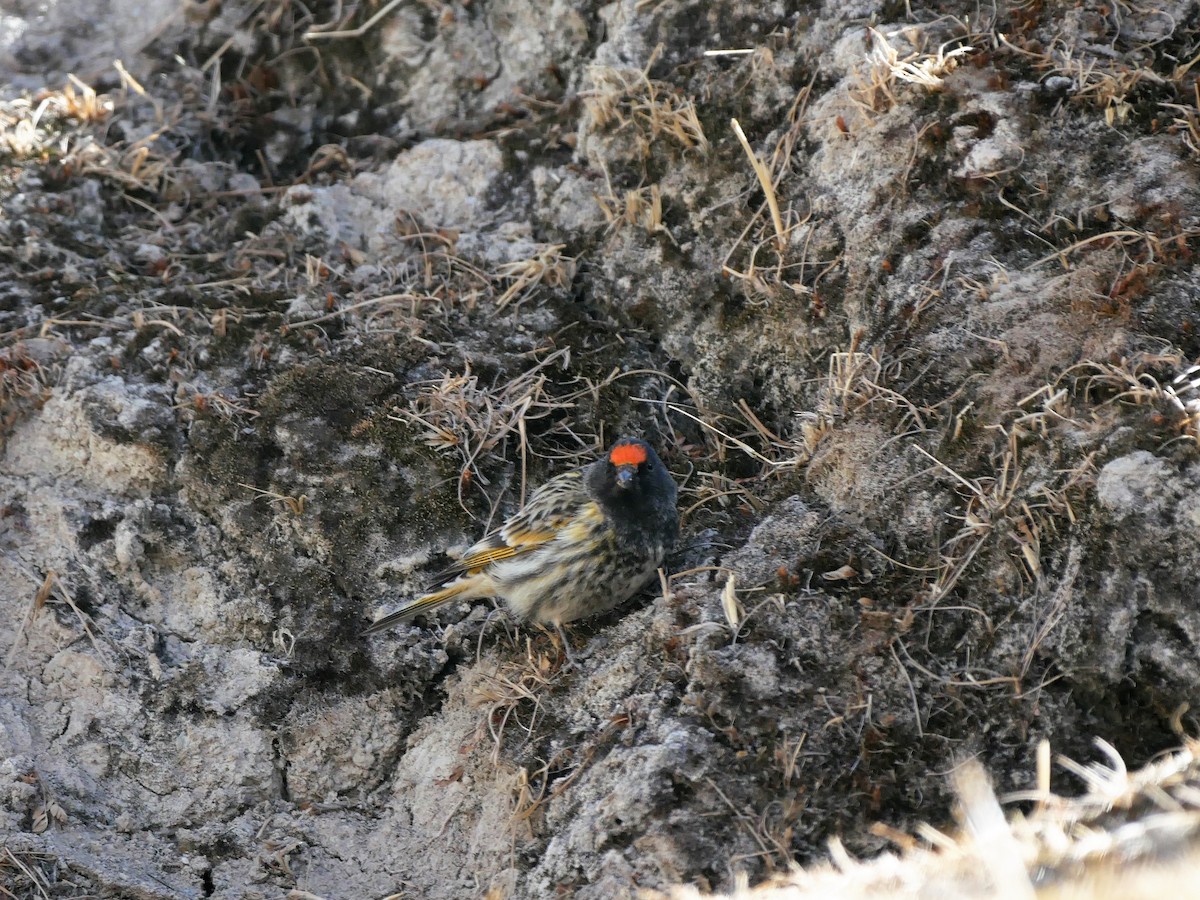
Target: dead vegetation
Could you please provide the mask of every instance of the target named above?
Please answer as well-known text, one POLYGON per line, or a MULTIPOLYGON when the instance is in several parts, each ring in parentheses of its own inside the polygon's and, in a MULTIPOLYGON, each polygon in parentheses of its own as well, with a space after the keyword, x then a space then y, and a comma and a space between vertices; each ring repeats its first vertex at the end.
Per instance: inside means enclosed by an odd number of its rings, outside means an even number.
POLYGON ((73 75, 61 90, 45 92, 35 97, 22 97, 0 101, 0 145, 15 161, 34 160, 44 162, 54 159, 65 159, 87 142, 82 127, 102 123, 114 113, 115 103, 111 97, 100 95, 73 75))
MULTIPOLYGON (((34 330, 46 341, 135 336, 130 353, 110 366, 140 366, 144 347, 161 339, 171 362, 158 377, 177 385, 177 412, 210 414, 237 432, 264 428, 256 389, 287 367, 343 353, 364 367, 389 365, 358 353, 360 340, 395 363, 396 390, 382 404, 420 443, 454 463, 459 503, 473 513, 525 501, 533 464, 555 471, 593 459, 611 437, 617 414, 655 429, 683 486, 681 511, 686 529, 716 525, 711 543, 732 542, 772 510, 784 491, 814 502, 809 464, 829 440, 876 425, 886 437, 876 451, 882 466, 913 467, 891 489, 947 501, 949 531, 907 542, 904 554, 850 561, 843 531, 833 531, 808 573, 782 567, 778 585, 747 584, 725 565, 701 566, 666 578, 663 607, 684 587, 692 598, 676 619, 717 611, 716 618, 685 624, 671 642, 721 632, 720 647, 687 647, 688 661, 650 672, 656 688, 674 702, 670 677, 685 683, 708 657, 750 649, 779 657, 781 684, 794 691, 801 605, 845 605, 847 630, 868 631, 861 657, 811 667, 853 671, 857 691, 821 693, 813 730, 787 731, 778 747, 698 706, 686 713, 716 738, 711 754, 726 766, 761 764, 760 752, 782 773, 783 799, 747 800, 738 775, 702 780, 749 848, 739 862, 782 870, 829 821, 801 830, 809 796, 820 794, 828 771, 867 769, 888 741, 930 763, 932 742, 959 740, 953 727, 928 731, 927 710, 940 703, 969 723, 1008 728, 1010 718, 964 696, 986 690, 1035 703, 1053 678, 1038 656, 1070 613, 1070 584, 1093 559, 1073 535, 1099 466, 1096 446, 1141 407, 1152 411, 1166 441, 1200 442, 1200 378, 1184 351, 1083 361, 999 412, 977 401, 970 382, 926 389, 912 370, 940 363, 936 353, 869 339, 881 317, 868 303, 842 331, 841 281, 859 248, 842 249, 830 234, 846 224, 809 206, 802 151, 820 126, 846 135, 927 92, 953 93, 955 67, 977 52, 980 67, 1014 52, 1040 73, 1080 85, 1075 97, 1116 125, 1131 122, 1135 93, 1164 83, 1058 47, 1043 68, 1028 41, 946 24, 871 34, 860 93, 863 122, 814 123, 807 119, 816 73, 773 127, 733 125, 720 139, 755 206, 736 223, 722 269, 748 301, 722 325, 787 312, 789 329, 820 323, 811 336, 813 365, 790 407, 768 408, 758 382, 717 410, 698 399, 683 359, 675 376, 625 364, 639 352, 663 355, 662 333, 618 326, 613 341, 631 346, 629 354, 549 332, 533 334, 525 354, 472 344, 464 323, 516 337, 555 319, 556 309, 535 309, 575 285, 582 253, 609 253, 599 233, 572 245, 541 234, 527 257, 486 265, 461 249, 460 234, 412 211, 398 212, 392 235, 405 250, 379 262, 354 245, 327 252, 299 246, 252 217, 231 248, 184 246, 183 234, 216 218, 223 198, 189 191, 177 157, 152 135, 102 148, 62 143, 55 128, 102 123, 127 112, 126 100, 157 116, 159 107, 132 82, 114 102, 73 84, 39 113, 32 101, 14 110, 6 147, 18 160, 66 160, 73 176, 100 179, 150 216, 129 234, 170 234, 145 276, 203 296, 204 310, 155 301, 103 315, 78 305, 70 313, 46 315, 34 330), (856 759, 806 778, 810 736, 855 730, 856 759), (399 347, 415 343, 449 361, 404 382, 399 347), (197 353, 211 340, 237 383, 213 386, 197 353), (871 654, 877 654, 914 714, 887 708, 871 654), (1024 641, 1014 656, 978 651, 1006 630, 1024 641), (972 622, 946 639, 940 627, 952 614, 972 622), (354 280, 355 271, 379 263, 370 279, 354 280), (627 379, 652 396, 627 397, 627 379)), ((630 722, 621 713, 585 739, 563 740, 550 718, 574 689, 555 678, 558 659, 536 638, 517 648, 477 693, 495 768, 517 759, 515 818, 541 841, 542 812, 576 785, 602 744, 630 722)), ((1092 235, 1077 216, 1052 209, 1045 219, 1017 210, 1025 230, 1011 235, 1031 270, 1090 268, 1110 260, 1108 290, 1072 312, 1130 321, 1158 275, 1186 263, 1197 233, 1177 222, 1114 224, 1092 235)), ((614 142, 592 173, 598 184, 606 161, 694 160, 710 147, 692 96, 668 82, 649 78, 655 58, 642 70, 593 70, 580 130, 614 142)), ((0 425, 46 396, 56 364, 15 338, 0 351, 0 425)), ((609 227, 666 236, 664 184, 607 178, 601 205, 609 227)), ((349 179, 362 161, 341 148, 323 149, 290 175, 263 157, 259 196, 270 197, 289 185, 349 179)), ((933 263, 905 325, 914 344, 944 305, 957 316, 960 299, 948 255, 933 263)), ((264 70, 222 85, 222 49, 205 67, 215 96, 234 96, 246 121, 274 75, 264 70)), ((888 537, 905 501, 889 498, 877 508, 821 512, 832 522, 851 518, 868 537, 888 537)), ((238 485, 292 516, 297 529, 321 527, 299 492, 238 485)), ((296 880, 297 837, 270 844, 262 866, 273 878, 296 880)), ((365 33, 397 8, 389 3, 359 28, 310 29, 305 37, 324 47, 365 33)), ((48 577, 33 603, 65 602, 95 644, 92 624, 60 582, 48 577)), ((765 381, 803 369, 811 358, 791 346, 756 373, 765 381)), ((304 662, 304 630, 268 629, 275 651, 304 662)), ((1086 816, 1043 838, 1047 847, 1083 846, 1086 816)), ((1194 104, 1170 106, 1185 146, 1197 152, 1194 104)), ((996 824, 994 802, 962 788, 969 817, 996 824)), ((1115 763, 1093 777, 1097 795, 1123 800, 1115 763)), ((919 838, 887 836, 952 852, 954 840, 925 829, 919 838)), ((854 784, 856 802, 880 802, 866 777, 854 784)), ((1169 802, 1186 806, 1195 787, 1166 787, 1169 802)), ((1049 809, 1057 800, 1040 789, 1024 801, 1049 809)), ((802 671, 802 678, 826 688, 824 672, 802 671)), ((1073 865, 1081 859, 1064 852, 1046 865, 1073 865)), ((654 297, 670 317, 681 299, 654 297)), ((719 700, 744 701, 731 681, 719 700)), ((372 419, 363 418, 350 436, 367 437, 372 419)), ((835 848, 843 872, 858 867, 835 848)))
POLYGON ((722 274, 740 284, 749 302, 759 307, 784 299, 801 298, 806 302, 808 315, 816 320, 824 317, 825 309, 820 290, 822 280, 843 268, 841 253, 823 257, 818 244, 821 223, 815 220, 805 204, 780 203, 779 197, 796 164, 795 146, 809 125, 806 115, 813 88, 811 81, 797 92, 787 114, 787 127, 774 146, 768 161, 758 155, 737 119, 731 120, 731 128, 748 160, 763 197, 763 203, 746 224, 726 255, 721 268, 722 274))
POLYGON ((642 228, 649 234, 665 233, 674 241, 673 237, 662 222, 663 210, 661 191, 657 185, 626 190, 619 198, 609 183, 607 196, 596 198, 610 230, 614 231, 630 226, 642 228))
POLYGON ((518 728, 523 732, 526 740, 533 740, 538 723, 541 698, 552 686, 556 672, 565 656, 556 660, 540 650, 535 650, 533 638, 526 636, 524 644, 524 657, 515 661, 503 661, 494 674, 484 676, 473 692, 472 703, 486 711, 486 724, 493 746, 491 757, 493 765, 499 765, 506 730, 511 726, 518 728))
POLYGON ((605 179, 605 193, 594 196, 611 232, 627 227, 641 228, 651 235, 664 234, 674 243, 675 239, 663 222, 663 193, 660 183, 647 183, 647 166, 657 148, 669 155, 680 152, 708 153, 709 142, 700 121, 695 102, 672 85, 648 77, 664 48, 659 44, 641 70, 594 66, 588 69, 589 86, 581 93, 584 113, 580 123, 583 134, 603 137, 610 148, 605 155, 622 157, 641 173, 635 187, 615 186, 607 162, 600 163, 605 179))
POLYGON ((303 494, 296 496, 282 494, 272 491, 258 488, 252 485, 244 483, 239 483, 239 487, 245 488, 258 496, 277 504, 294 516, 304 515, 308 500, 307 495, 303 494))
MULTIPOLYGON (((471 692, 471 703, 485 712, 486 729, 492 745, 490 764, 499 770, 502 759, 516 755, 528 757, 529 748, 543 746, 545 736, 542 730, 543 702, 552 703, 550 695, 560 681, 559 674, 569 655, 566 648, 559 647, 551 654, 545 651, 566 635, 546 632, 543 639, 526 634, 524 638, 523 657, 502 661, 494 673, 484 673, 471 692), (519 731, 517 742, 523 749, 502 754, 509 729, 519 731)), ((592 736, 582 747, 557 747, 549 757, 518 767, 513 784, 513 807, 510 827, 521 832, 523 841, 532 838, 541 826, 541 818, 547 804, 567 791, 591 760, 600 744, 610 739, 612 730, 624 723, 617 719, 601 734, 592 736)), ((509 640, 508 644, 516 650, 519 640, 509 640)))
POLYGON ((535 296, 540 285, 555 289, 568 289, 574 280, 576 272, 576 259, 564 257, 565 244, 542 245, 536 255, 527 259, 500 265, 494 277, 508 282, 508 286, 495 302, 495 312, 501 312, 511 304, 518 307, 535 296))
MULTIPOLYGON (((23 644, 28 642, 28 631, 36 626, 38 617, 47 605, 57 606, 64 605, 70 609, 91 644, 96 656, 101 662, 110 667, 114 665, 112 656, 98 640, 95 621, 79 607, 72 595, 55 570, 49 570, 41 580, 40 586, 32 598, 21 624, 15 633, 3 666, 6 671, 11 667, 23 644)), ((26 570, 25 577, 35 583, 39 580, 35 572, 26 570)), ((119 647, 114 649, 120 654, 119 647)))
POLYGON ((179 125, 118 60, 114 65, 122 87, 118 94, 100 94, 72 74, 62 90, 48 91, 36 96, 0 101, 0 147, 16 161, 35 161, 58 166, 65 177, 95 177, 122 189, 131 204, 146 202, 129 193, 152 196, 170 192, 180 163, 163 138, 179 125), (143 135, 132 140, 112 140, 107 125, 114 119, 142 119, 150 119, 156 124, 143 135))
POLYGON ((1067 796, 1052 792, 1049 744, 1043 741, 1039 749, 1036 788, 997 798, 983 766, 976 759, 961 763, 951 776, 958 802, 959 832, 950 834, 923 823, 913 836, 881 824, 874 829, 900 849, 868 861, 855 861, 835 838, 829 847, 829 861, 775 876, 752 890, 744 877, 731 894, 706 894, 694 888, 679 886, 667 892, 643 891, 644 900, 698 900, 703 897, 803 899, 835 895, 846 898, 939 896, 969 900, 1153 898, 1169 887, 1187 894, 1200 846, 1200 768, 1195 741, 1132 773, 1110 744, 1096 741, 1106 761, 1082 765, 1060 756, 1059 765, 1084 785, 1083 795, 1067 796), (1004 814, 1000 803, 1034 803, 1031 812, 1004 814))
POLYGON ((627 717, 618 715, 613 717, 599 733, 589 737, 580 747, 564 747, 532 771, 527 767, 520 768, 515 778, 514 789, 515 794, 511 824, 514 830, 523 825, 526 834, 532 838, 543 825, 542 818, 549 804, 566 793, 590 764, 599 750, 622 728, 628 725, 627 717))
POLYGON ((1197 416, 1200 412, 1200 399, 1197 395, 1200 384, 1197 379, 1198 367, 1190 364, 1182 352, 1176 351, 1154 353, 1140 352, 1114 362, 1085 361, 1064 373, 1063 380, 1069 380, 1083 397, 1100 403, 1158 407, 1154 419, 1166 430, 1174 430, 1179 438, 1194 443, 1200 443, 1200 434, 1197 416))
POLYGON ((534 457, 552 461, 556 472, 593 461, 615 437, 611 424, 595 415, 603 402, 627 392, 629 383, 665 384, 663 399, 639 398, 662 416, 661 426, 670 430, 668 412, 677 408, 666 399, 684 387, 664 372, 643 369, 611 370, 598 375, 582 373, 573 362, 572 349, 547 346, 524 354, 521 359, 532 361, 527 368, 485 382, 467 361, 460 372, 446 371, 438 380, 409 385, 406 403, 393 409, 388 418, 411 425, 425 445, 456 458, 459 474, 456 493, 464 509, 471 511, 468 496, 477 490, 486 498, 492 521, 504 492, 489 482, 484 465, 503 458, 514 462, 518 477, 516 502, 521 505, 534 485, 529 483, 529 466, 534 457))
MULTIPOLYGON (((311 256, 308 261, 307 293, 313 301, 290 318, 297 327, 312 328, 337 320, 364 332, 379 334, 402 334, 413 341, 428 343, 422 335, 431 311, 447 316, 456 312, 471 312, 482 307, 495 315, 543 299, 547 294, 567 292, 576 278, 577 260, 565 254, 566 244, 541 244, 532 256, 486 268, 458 252, 458 232, 430 225, 409 211, 397 215, 396 231, 412 250, 407 259, 386 266, 382 274, 386 289, 381 294, 377 285, 340 290, 346 277, 337 264, 311 256)), ((368 258, 360 251, 347 250, 352 265, 365 264, 368 258)))
MULTIPOLYGON (((527 369, 502 384, 488 384, 473 373, 469 361, 461 373, 446 372, 439 381, 416 386, 416 392, 406 406, 395 408, 392 418, 415 426, 426 445, 442 452, 453 452, 460 461, 459 502, 467 510, 466 495, 469 487, 486 490, 490 482, 480 467, 480 461, 499 454, 510 438, 514 440, 521 463, 521 498, 526 495, 525 474, 528 462, 528 432, 530 424, 553 417, 572 406, 571 395, 559 396, 551 392, 551 374, 555 369, 562 370, 570 364, 570 351, 565 348, 548 352, 527 369)), ((582 452, 594 445, 576 436, 565 422, 560 421, 557 431, 566 436, 573 437, 582 452)))
POLYGON ((965 38, 956 38, 942 43, 931 51, 927 47, 930 42, 928 28, 911 27, 885 33, 875 28, 869 28, 871 48, 867 57, 870 68, 869 78, 860 90, 870 109, 880 109, 880 98, 884 98, 889 106, 897 102, 894 92, 895 81, 901 81, 917 85, 932 91, 941 90, 947 75, 959 65, 961 58, 975 51, 975 47, 962 43, 965 38), (905 54, 891 42, 902 41, 909 45, 905 54))
MULTIPOLYGON (((995 49, 1013 53, 1021 61, 1030 64, 1044 83, 1063 91, 1068 102, 1100 110, 1108 126, 1129 125, 1142 98, 1169 95, 1188 100, 1194 92, 1195 76, 1192 70, 1200 59, 1194 45, 1184 44, 1182 58, 1174 44, 1180 36, 1180 24, 1171 11, 1149 3, 1117 9, 1105 7, 1081 12, 1076 20, 1066 22, 1043 16, 1043 11, 1031 5, 1014 13, 1010 31, 993 30, 989 41, 995 49), (1080 32, 1087 33, 1090 39, 1080 39, 1080 32)), ((1188 139, 1187 110, 1176 102, 1158 102, 1162 107, 1183 113, 1183 121, 1176 120, 1174 127, 1183 129, 1185 143, 1188 139)))
POLYGON ((7 346, 0 346, 0 450, 4 445, 8 433, 22 415, 36 408, 49 397, 48 373, 43 363, 36 358, 27 342, 15 341, 7 346))
POLYGON ((967 479, 920 447, 915 448, 933 462, 937 470, 950 477, 961 488, 966 501, 961 513, 953 517, 960 522, 957 532, 940 547, 939 573, 920 608, 932 612, 955 588, 980 551, 997 538, 1016 546, 1012 556, 1026 582, 1035 585, 1042 581, 1042 542, 1047 536, 1056 533, 1058 520, 1075 521, 1074 508, 1094 481, 1095 469, 1092 460, 1094 453, 1084 456, 1073 467, 1056 472, 1052 479, 1031 479, 1026 475, 1022 458, 1023 448, 1036 433, 1029 426, 1045 427, 1045 422, 1061 416, 1052 409, 1053 396, 1039 411, 1015 418, 1008 426, 992 426, 1002 442, 994 459, 994 473, 967 479))
POLYGON ((866 50, 863 65, 853 73, 854 85, 848 95, 856 113, 855 122, 839 122, 839 130, 847 134, 860 127, 872 127, 878 116, 902 102, 898 93, 900 82, 934 93, 944 90, 947 77, 971 54, 977 52, 979 42, 987 37, 985 23, 961 21, 951 16, 942 16, 927 23, 913 24, 886 32, 872 26, 865 31, 866 50))
POLYGON ((662 51, 660 44, 642 70, 624 69, 593 65, 588 72, 591 86, 582 94, 585 116, 583 122, 584 130, 621 135, 630 142, 634 159, 648 160, 656 143, 665 139, 686 151, 707 152, 708 142, 692 99, 682 95, 673 85, 650 79, 649 74, 662 51))
MULTIPOLYGON (((860 330, 852 336, 847 350, 830 352, 824 376, 816 380, 814 409, 795 409, 791 431, 785 436, 770 429, 742 398, 734 402, 734 411, 724 414, 675 403, 668 404, 667 409, 699 425, 708 440, 707 460, 710 467, 720 469, 734 450, 761 464, 763 475, 780 475, 800 469, 809 462, 824 436, 857 415, 871 416, 876 405, 883 410, 898 411, 894 426, 897 434, 907 435, 927 432, 927 419, 935 415, 935 411, 918 407, 897 391, 886 386, 890 373, 885 367, 883 349, 876 348, 868 352, 862 349, 863 334, 860 330)), ((895 360, 888 362, 889 367, 897 365, 895 360)))
POLYGON ((1165 108, 1174 113, 1173 126, 1180 134, 1184 144, 1193 155, 1200 156, 1200 79, 1195 79, 1192 84, 1193 89, 1192 102, 1185 104, 1169 103, 1163 104, 1165 108))
POLYGON ((6 844, 0 847, 0 889, 6 897, 15 900, 48 900, 59 883, 62 871, 58 860, 53 853, 16 849, 6 844))

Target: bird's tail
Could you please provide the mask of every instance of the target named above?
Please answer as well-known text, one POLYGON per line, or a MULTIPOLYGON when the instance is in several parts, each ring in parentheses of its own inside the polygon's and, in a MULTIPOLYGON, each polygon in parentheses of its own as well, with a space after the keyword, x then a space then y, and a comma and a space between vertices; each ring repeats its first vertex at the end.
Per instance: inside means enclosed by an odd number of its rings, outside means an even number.
POLYGON ((422 613, 430 611, 455 600, 466 600, 484 596, 490 596, 490 592, 479 583, 479 576, 461 578, 438 590, 416 599, 397 610, 385 615, 374 622, 363 631, 363 635, 370 635, 384 630, 394 625, 408 620, 422 613))

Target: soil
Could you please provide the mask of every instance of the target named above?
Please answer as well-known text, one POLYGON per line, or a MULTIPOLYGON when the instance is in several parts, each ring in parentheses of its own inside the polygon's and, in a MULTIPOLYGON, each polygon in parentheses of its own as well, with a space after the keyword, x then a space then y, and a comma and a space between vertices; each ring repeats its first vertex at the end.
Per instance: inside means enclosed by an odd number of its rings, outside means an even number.
POLYGON ((337 4, 59 4, 5 15, 0 110, 0 618, 12 624, 0 646, 0 883, 17 896, 173 898, 364 897, 635 897, 640 889, 722 890, 825 858, 832 838, 857 857, 880 854, 892 833, 951 820, 951 769, 975 756, 1001 793, 1030 788, 1039 741, 1074 759, 1094 759, 1097 736, 1139 766, 1198 730, 1186 703, 1199 691, 1200 393, 1190 369, 1200 350, 1200 124, 1196 4, 814 4, 627 0, 606 4, 497 0, 354 7, 337 4), (592 459, 622 433, 651 440, 679 483, 684 536, 661 586, 572 629, 573 671, 553 637, 480 603, 452 606, 379 637, 361 635, 551 476, 592 459))

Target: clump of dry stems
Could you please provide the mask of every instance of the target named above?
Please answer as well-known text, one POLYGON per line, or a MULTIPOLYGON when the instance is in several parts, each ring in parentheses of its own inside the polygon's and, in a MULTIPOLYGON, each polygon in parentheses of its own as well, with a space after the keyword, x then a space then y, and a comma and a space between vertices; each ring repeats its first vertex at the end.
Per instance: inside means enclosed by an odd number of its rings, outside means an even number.
POLYGON ((663 49, 661 44, 652 54, 646 66, 641 70, 594 66, 589 69, 591 87, 583 93, 585 127, 595 132, 626 132, 631 134, 641 159, 649 158, 653 146, 659 139, 668 139, 685 150, 707 151, 708 143, 693 100, 683 95, 671 85, 649 78, 649 72, 663 49))
POLYGON ((707 894, 690 885, 643 893, 644 900, 699 900, 703 897, 724 897, 730 900, 813 900, 834 896, 854 900, 912 900, 933 895, 951 900, 1085 900, 1153 900, 1166 892, 1189 897, 1200 856, 1200 743, 1188 739, 1181 749, 1132 772, 1110 744, 1098 739, 1095 743, 1107 760, 1083 765, 1059 756, 1059 765, 1084 783, 1084 794, 1064 797, 1051 791, 1051 755, 1048 741, 1038 746, 1036 788, 997 798, 982 763, 972 759, 960 764, 950 776, 958 802, 958 830, 950 833, 926 824, 917 827, 915 836, 880 823, 871 831, 897 845, 899 851, 861 861, 851 858, 837 838, 830 842, 828 861, 778 875, 752 889, 743 875, 731 894, 707 894), (1005 815, 1002 804, 1018 801, 1035 804, 1031 812, 1005 815))

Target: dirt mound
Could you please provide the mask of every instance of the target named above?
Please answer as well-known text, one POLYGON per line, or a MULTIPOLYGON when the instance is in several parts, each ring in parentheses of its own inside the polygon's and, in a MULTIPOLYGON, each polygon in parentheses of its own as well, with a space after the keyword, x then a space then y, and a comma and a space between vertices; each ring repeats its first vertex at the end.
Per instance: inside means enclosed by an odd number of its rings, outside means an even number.
POLYGON ((114 29, 61 2, 56 20, 16 19, 0 61, 10 72, 0 114, 0 611, 11 626, 0 681, 0 871, 28 895, 149 897, 412 896, 617 897, 683 884, 713 891, 824 857, 831 838, 859 857, 882 852, 895 834, 952 817, 951 770, 969 755, 983 760, 1001 796, 1024 789, 1039 740, 1083 760, 1099 735, 1136 768, 1197 728, 1184 702, 1200 689, 1197 508, 1196 269, 1199 130, 1194 9, 1018 5, 980 18, 975 6, 859 4, 797 13, 775 3, 514 2, 353 7, 228 3, 113 11, 114 29), (651 440, 678 481, 685 538, 660 591, 573 629, 580 669, 564 673, 555 641, 477 603, 367 641, 359 632, 517 506, 532 487, 631 432, 651 440))

